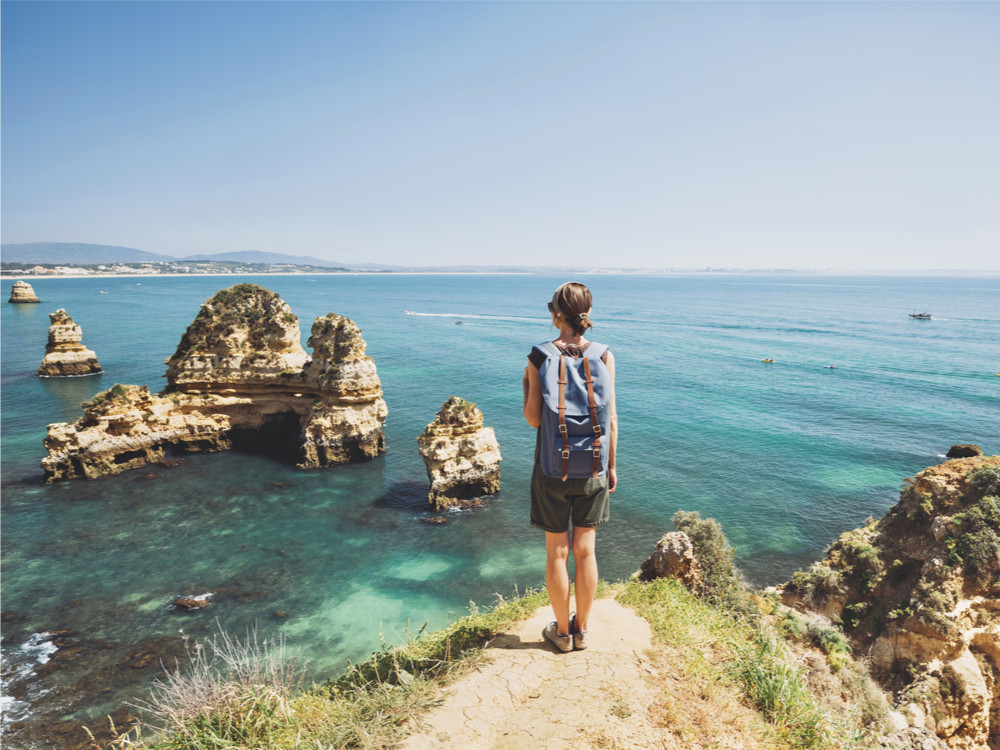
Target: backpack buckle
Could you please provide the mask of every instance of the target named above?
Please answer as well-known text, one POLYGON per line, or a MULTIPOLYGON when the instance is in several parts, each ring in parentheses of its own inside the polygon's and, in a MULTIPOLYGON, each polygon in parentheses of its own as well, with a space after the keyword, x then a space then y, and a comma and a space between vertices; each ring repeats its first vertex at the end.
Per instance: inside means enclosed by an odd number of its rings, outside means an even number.
POLYGON ((568 438, 568 431, 566 423, 560 423, 558 427, 560 435, 564 438, 568 438))
POLYGON ((567 461, 568 461, 570 456, 570 452, 569 448, 563 448, 561 451, 561 456, 562 460, 567 461))
POLYGON ((599 445, 595 445, 593 449, 593 453, 595 460, 599 460, 599 459, 601 455, 601 448, 599 445))
POLYGON ((593 430, 594 434, 599 437, 603 435, 603 432, 601 427, 600 424, 595 423, 593 430))

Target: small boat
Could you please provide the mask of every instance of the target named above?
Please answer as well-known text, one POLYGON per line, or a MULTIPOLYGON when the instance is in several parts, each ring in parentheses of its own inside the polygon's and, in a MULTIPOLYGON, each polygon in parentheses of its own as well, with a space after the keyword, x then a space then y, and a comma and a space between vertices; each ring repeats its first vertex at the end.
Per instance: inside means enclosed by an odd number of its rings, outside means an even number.
POLYGON ((416 314, 413 312, 415 311, 408 310, 404 310, 405 314, 410 315, 416 314))
POLYGON ((918 313, 910 313, 909 316, 911 319, 928 320, 933 318, 932 314, 925 312, 918 313))
POLYGON ((772 358, 765 358, 761 360, 764 363, 774 363, 775 360, 772 358))
POLYGON ((101 291, 98 293, 103 294, 108 294, 108 292, 106 291, 101 291))
POLYGON ((826 369, 836 369, 836 366, 832 364, 826 366, 826 369))

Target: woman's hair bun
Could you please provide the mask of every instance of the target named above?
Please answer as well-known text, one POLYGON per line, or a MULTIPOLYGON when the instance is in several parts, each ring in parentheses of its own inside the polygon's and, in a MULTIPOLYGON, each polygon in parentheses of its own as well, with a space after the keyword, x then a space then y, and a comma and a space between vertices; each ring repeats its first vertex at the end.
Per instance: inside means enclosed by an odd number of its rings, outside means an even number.
POLYGON ((589 316, 592 305, 592 295, 586 286, 578 282, 567 282, 559 287, 553 295, 550 307, 556 314, 561 314, 566 321, 573 325, 574 331, 577 335, 582 335, 585 331, 593 326, 589 316))

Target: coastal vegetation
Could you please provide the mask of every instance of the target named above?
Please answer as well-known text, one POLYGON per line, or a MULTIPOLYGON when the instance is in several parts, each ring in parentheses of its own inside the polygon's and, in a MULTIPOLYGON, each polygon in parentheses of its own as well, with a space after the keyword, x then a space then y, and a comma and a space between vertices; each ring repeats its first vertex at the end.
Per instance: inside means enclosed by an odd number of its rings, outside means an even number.
MULTIPOLYGON (((690 532, 703 564, 704 586, 692 592, 674 578, 599 584, 598 597, 612 596, 650 622, 661 659, 667 660, 674 685, 663 685, 663 700, 651 709, 659 726, 667 727, 678 739, 693 741, 705 733, 706 716, 739 702, 750 709, 750 719, 731 729, 755 746, 767 748, 861 748, 884 729, 889 709, 883 696, 852 658, 846 641, 837 629, 801 619, 772 598, 752 593, 743 583, 718 522, 679 511, 674 524, 690 532), (802 669, 803 652, 825 653, 829 667, 802 669), (691 694, 701 696, 704 712, 695 716, 687 705, 691 694)), ((400 647, 385 644, 364 663, 353 665, 337 679, 306 687, 301 684, 302 668, 283 639, 260 640, 253 630, 242 640, 220 634, 203 646, 194 646, 191 663, 168 671, 149 699, 136 705, 141 723, 122 735, 115 730, 107 740, 92 739, 93 748, 140 748, 144 750, 203 750, 227 748, 394 748, 403 740, 412 719, 438 702, 443 687, 456 681, 486 658, 483 649, 493 638, 549 602, 544 591, 529 590, 482 609, 470 602, 470 613, 440 631, 419 631, 400 647)), ((616 717, 628 719, 628 707, 618 706, 616 717)))
POLYGON ((432 422, 428 424, 421 436, 425 438, 430 438, 434 437, 438 428, 447 425, 464 425, 472 419, 477 409, 476 404, 457 396, 452 395, 443 405, 441 409, 432 422))
POLYGON ((894 697, 898 713, 911 725, 933 733, 953 747, 996 747, 997 738, 995 687, 1000 670, 996 649, 998 631, 995 604, 1000 578, 1000 456, 971 456, 943 462, 905 480, 898 501, 882 519, 841 535, 822 559, 781 587, 782 602, 823 617, 841 627, 854 651, 868 655, 870 672, 894 697))
POLYGON ((130 400, 131 392, 139 387, 115 383, 111 388, 96 395, 90 400, 82 404, 84 409, 93 409, 118 404, 126 404, 130 400))
POLYGON ((963 512, 956 514, 952 520, 956 530, 948 559, 949 565, 963 565, 966 577, 979 578, 996 572, 1000 558, 1000 537, 997 532, 1000 527, 1000 467, 981 467, 969 474, 969 481, 983 493, 982 499, 963 512))

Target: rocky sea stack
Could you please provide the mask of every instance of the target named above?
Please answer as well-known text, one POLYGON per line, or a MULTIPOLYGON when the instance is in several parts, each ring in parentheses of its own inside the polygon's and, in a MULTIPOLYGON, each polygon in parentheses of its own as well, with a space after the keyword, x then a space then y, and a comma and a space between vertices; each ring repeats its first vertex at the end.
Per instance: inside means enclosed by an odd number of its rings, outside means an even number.
POLYGON ((45 355, 37 375, 44 377, 58 377, 92 375, 102 371, 94 352, 82 345, 82 330, 62 308, 49 315, 51 324, 49 329, 45 355))
POLYGON ((77 423, 50 424, 44 444, 49 454, 41 463, 48 480, 112 474, 163 460, 168 452, 216 451, 235 447, 281 453, 303 468, 316 468, 371 458, 384 452, 383 424, 388 413, 374 363, 365 353, 366 345, 355 322, 333 313, 316 319, 309 342, 314 352, 311 359, 300 344, 299 319, 277 294, 254 284, 240 284, 215 294, 203 306, 167 363, 167 389, 155 396, 144 386, 116 385, 84 405, 84 415, 77 423))
POLYGON ((24 281, 17 281, 12 285, 11 295, 8 301, 10 303, 40 303, 40 299, 36 295, 30 284, 24 281))
POLYGON ((789 606, 818 612, 843 625, 857 655, 867 655, 873 676, 894 695, 896 704, 910 726, 928 728, 955 750, 1000 750, 1000 456, 958 458, 924 470, 906 482, 897 504, 880 520, 842 535, 823 559, 782 587, 782 600, 789 606))
POLYGON ((442 407, 440 411, 418 439, 419 451, 424 460, 431 485, 428 501, 438 509, 445 509, 463 500, 493 494, 499 491, 501 455, 493 428, 483 426, 483 415, 476 405, 453 395, 442 407))

